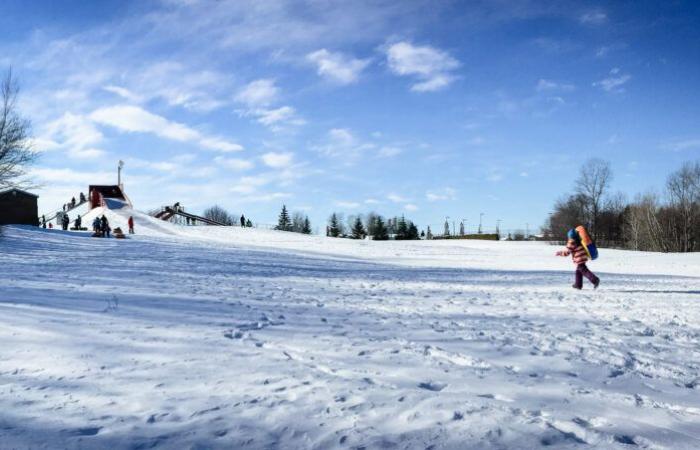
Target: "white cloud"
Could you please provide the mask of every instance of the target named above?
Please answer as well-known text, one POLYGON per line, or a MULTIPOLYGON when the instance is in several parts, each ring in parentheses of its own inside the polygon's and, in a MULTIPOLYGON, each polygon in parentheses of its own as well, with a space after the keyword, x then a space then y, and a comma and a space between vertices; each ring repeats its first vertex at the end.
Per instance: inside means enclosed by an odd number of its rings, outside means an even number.
POLYGON ((261 157, 264 163, 268 166, 274 168, 283 168, 287 167, 292 163, 293 159, 293 153, 286 152, 286 153, 270 152, 265 154, 261 157))
POLYGON ((486 177, 486 180, 492 182, 498 182, 502 181, 504 177, 502 173, 498 172, 493 172, 486 177))
POLYGON ((405 203, 410 201, 410 200, 399 195, 394 193, 390 193, 392 194, 387 195, 387 199, 393 202, 398 203, 405 203))
POLYGON ((426 192, 426 197, 428 201, 433 202, 437 201, 454 200, 456 197, 456 190, 452 188, 448 187, 443 189, 437 190, 431 190, 426 192))
POLYGON ((571 91, 575 89, 575 86, 572 84, 556 82, 551 80, 541 79, 537 82, 536 90, 540 92, 545 91, 571 91))
POLYGON ((298 116, 295 108, 288 106, 271 107, 279 97, 279 89, 275 84, 275 79, 259 79, 250 83, 240 90, 234 99, 246 107, 244 109, 237 111, 242 117, 253 117, 259 123, 269 128, 273 131, 280 131, 289 126, 299 126, 303 125, 307 122, 298 116))
POLYGON ((197 131, 183 124, 170 121, 161 116, 149 112, 137 106, 119 105, 97 109, 89 116, 95 122, 113 127, 126 132, 137 132, 154 134, 160 137, 182 142, 195 142, 204 148, 226 152, 242 150, 242 146, 217 137, 204 136, 197 131))
POLYGON ((402 151, 400 148, 392 146, 385 146, 381 148, 380 148, 378 152, 378 157, 382 158, 386 158, 393 157, 399 155, 402 151))
POLYGON ((125 99, 136 103, 140 103, 144 99, 141 97, 133 93, 129 90, 123 87, 112 85, 108 85, 103 87, 104 90, 115 94, 125 99))
POLYGON ((337 201, 336 200, 335 205, 341 208, 350 209, 357 209, 361 206, 360 203, 347 201, 337 201))
POLYGON ((240 90, 235 97, 236 101, 244 104, 251 108, 269 105, 277 99, 279 92, 274 79, 259 79, 250 83, 240 90))
POLYGON ((28 175, 33 179, 37 180, 39 184, 47 183, 51 184, 70 185, 77 185, 86 186, 90 184, 109 183, 114 183, 115 174, 112 172, 107 172, 91 171, 81 172, 65 168, 33 168, 28 171, 28 175))
POLYGON ((316 65, 318 75, 325 78, 340 84, 348 84, 355 83, 358 79, 360 74, 371 62, 367 59, 357 59, 345 56, 341 53, 332 53, 325 49, 320 49, 307 55, 306 59, 316 65))
POLYGON ((416 205, 412 204, 406 204, 404 207, 405 210, 410 212, 415 211, 416 211, 419 209, 416 205))
POLYGON ((373 149, 377 146, 371 143, 362 142, 354 136, 352 132, 346 128, 334 128, 328 131, 326 142, 313 148, 324 156, 340 160, 346 164, 353 164, 368 150, 373 149))
POLYGON ((74 148, 68 150, 68 156, 77 159, 95 159, 103 156, 107 153, 104 150, 96 148, 74 148))
POLYGON ((193 141, 200 137, 198 132, 182 124, 171 122, 162 117, 135 106, 122 105, 118 106, 106 107, 95 110, 90 116, 92 120, 98 123, 111 126, 123 131, 152 133, 162 137, 178 141, 193 141))
POLYGON ((579 20, 582 24, 599 25, 607 21, 607 14, 602 11, 591 11, 580 15, 579 20))
POLYGON ((631 78, 631 75, 622 73, 619 68, 613 68, 610 72, 608 77, 598 82, 593 83, 593 86, 598 86, 608 92, 624 92, 624 88, 622 86, 628 82, 631 78))
POLYGON ((364 203, 368 205, 374 205, 382 203, 378 200, 373 198, 369 198, 365 200, 364 203))
POLYGON ((287 123, 295 125, 302 125, 304 122, 296 117, 296 112, 294 108, 290 106, 284 106, 274 109, 257 109, 252 112, 257 118, 258 122, 264 125, 269 126, 275 125, 281 123, 287 123))
POLYGON ((268 176, 260 175, 256 176, 251 176, 243 177, 237 181, 235 185, 229 189, 232 193, 233 192, 244 194, 250 194, 256 192, 259 188, 268 184, 272 181, 268 176))
POLYGON ((169 105, 178 106, 196 112, 209 112, 226 105, 221 99, 225 98, 224 91, 229 88, 228 75, 210 70, 202 70, 196 67, 188 67, 178 62, 168 61, 161 61, 151 65, 135 76, 131 85, 131 92, 138 90, 141 97, 152 98, 163 98, 169 105))
POLYGON ((390 70, 400 76, 413 76, 421 80, 412 86, 411 90, 418 92, 426 92, 439 90, 449 85, 455 78, 452 72, 461 64, 446 52, 429 46, 416 46, 404 41, 389 46, 386 52, 390 70))
POLYGON ((684 140, 679 140, 672 142, 667 143, 662 145, 662 148, 676 152, 696 149, 700 149, 700 139, 688 139, 684 140))
POLYGON ((199 145, 205 148, 213 150, 217 150, 223 152, 232 152, 244 150, 242 146, 236 143, 231 142, 221 138, 215 137, 202 137, 199 141, 199 145))
POLYGON ((226 168, 237 171, 241 171, 248 170, 252 169, 255 165, 252 161, 244 159, 230 158, 226 158, 219 156, 214 159, 217 165, 226 168))
POLYGON ((100 157, 105 154, 104 150, 95 147, 103 141, 103 135, 94 125, 89 119, 84 116, 66 112, 58 119, 51 122, 45 127, 44 134, 39 138, 34 141, 34 143, 40 151, 44 151, 56 149, 63 149, 69 157, 77 159, 88 159, 100 157))

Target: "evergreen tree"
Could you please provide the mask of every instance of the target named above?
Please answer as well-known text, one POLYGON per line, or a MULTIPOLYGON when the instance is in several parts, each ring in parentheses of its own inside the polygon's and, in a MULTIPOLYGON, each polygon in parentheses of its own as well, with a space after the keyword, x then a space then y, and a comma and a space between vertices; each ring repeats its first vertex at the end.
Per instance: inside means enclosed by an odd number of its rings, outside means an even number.
POLYGON ((283 205, 281 212, 278 219, 278 224, 275 229, 282 231, 290 231, 292 226, 291 220, 289 214, 287 210, 286 205, 283 205))
POLYGON ((374 227, 374 231, 373 240, 389 240, 389 235, 388 230, 381 216, 377 216, 375 220, 374 227))
POLYGON ((352 231, 352 235, 353 239, 364 239, 365 235, 366 235, 366 231, 362 223, 361 217, 357 217, 353 226, 352 231))
POLYGON ((430 228, 430 226, 427 227, 426 239, 431 240, 432 240, 433 237, 432 232, 430 228))
POLYGON ((397 222, 396 228, 395 239, 398 240, 404 240, 408 239, 408 227, 404 216, 402 216, 397 222))
POLYGON ((328 235, 331 237, 339 237, 341 232, 340 229, 338 217, 336 213, 334 213, 330 216, 329 220, 328 231, 328 235))
POLYGON ((407 233, 407 239, 410 240, 417 240, 419 239, 419 235, 418 230, 416 226, 413 222, 409 222, 407 233))
POLYGON ((302 213, 298 212, 294 212, 292 215, 292 224, 291 231, 298 233, 302 233, 303 231, 304 225, 304 221, 305 217, 302 213))
POLYGON ((460 236, 464 236, 465 235, 465 231, 464 222, 461 222, 460 225, 460 230, 459 232, 460 236))
POLYGON ((444 234, 445 236, 449 236, 450 235, 449 224, 447 220, 446 219, 444 226, 444 234))
POLYGON ((306 216, 304 220, 304 223, 302 231, 303 234, 311 234, 311 225, 308 216, 306 216))
POLYGON ((422 240, 423 239, 424 239, 426 235, 424 230, 421 230, 420 236, 422 240))

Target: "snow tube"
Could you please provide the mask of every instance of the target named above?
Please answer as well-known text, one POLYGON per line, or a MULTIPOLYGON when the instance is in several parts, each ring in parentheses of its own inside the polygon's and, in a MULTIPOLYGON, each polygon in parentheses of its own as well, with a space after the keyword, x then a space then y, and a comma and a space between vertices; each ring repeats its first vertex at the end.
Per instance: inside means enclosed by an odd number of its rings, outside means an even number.
POLYGON ((575 231, 579 238, 580 242, 586 251, 590 259, 593 260, 597 259, 598 255, 597 247, 593 241, 590 237, 585 228, 581 225, 576 227, 575 231))

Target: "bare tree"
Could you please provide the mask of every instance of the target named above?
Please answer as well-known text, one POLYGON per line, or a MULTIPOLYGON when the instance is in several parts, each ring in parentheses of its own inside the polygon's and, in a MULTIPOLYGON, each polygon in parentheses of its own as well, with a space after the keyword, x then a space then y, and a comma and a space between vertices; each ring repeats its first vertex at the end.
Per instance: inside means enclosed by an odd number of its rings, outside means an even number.
POLYGON ((0 188, 22 186, 28 184, 20 179, 25 173, 25 167, 34 161, 37 155, 30 141, 30 122, 19 115, 16 102, 19 91, 19 86, 13 78, 11 68, 0 82, 0 188))
POLYGON ((673 227, 677 241, 676 246, 680 252, 690 252, 695 250, 697 229, 700 224, 700 162, 694 163, 685 163, 680 169, 669 176, 667 183, 667 188, 670 204, 674 211, 675 218, 673 227))
POLYGON ((212 207, 205 209, 203 213, 203 217, 220 223, 225 225, 230 226, 234 225, 235 221, 232 215, 228 213, 225 209, 217 205, 212 206, 212 207))
POLYGON ((612 180, 612 173, 609 162, 600 159, 594 158, 585 162, 580 171, 579 176, 576 181, 576 192, 585 199, 586 203, 587 219, 587 225, 594 239, 596 239, 599 231, 598 224, 605 196, 612 180))

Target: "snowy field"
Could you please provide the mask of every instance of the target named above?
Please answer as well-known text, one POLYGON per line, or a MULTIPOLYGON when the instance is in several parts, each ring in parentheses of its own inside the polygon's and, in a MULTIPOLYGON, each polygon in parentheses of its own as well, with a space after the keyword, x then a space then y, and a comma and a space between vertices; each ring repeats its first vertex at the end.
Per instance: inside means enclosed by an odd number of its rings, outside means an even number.
MULTIPOLYGON (((92 239, 85 234, 17 227, 3 228, 0 247, 0 449, 78 449, 334 448, 461 449, 601 448, 700 449, 700 255, 670 255, 601 250, 601 259, 589 265, 602 279, 600 290, 572 290, 572 260, 552 256, 557 248, 546 244, 471 241, 361 242, 239 228, 177 227, 134 212, 138 235, 125 241, 92 239)), ((124 225, 130 211, 107 211, 113 225, 124 225)))

